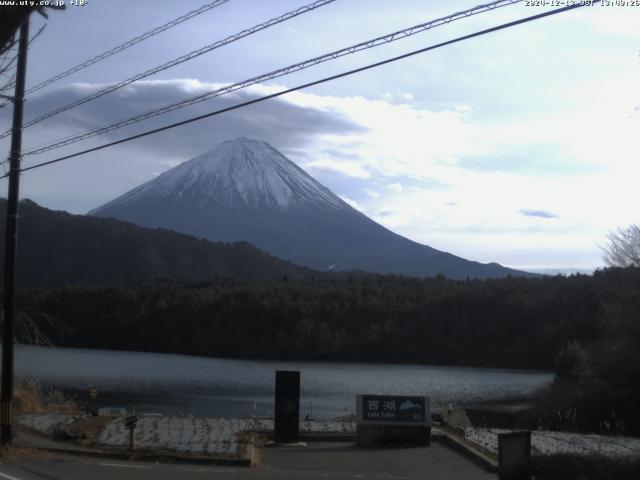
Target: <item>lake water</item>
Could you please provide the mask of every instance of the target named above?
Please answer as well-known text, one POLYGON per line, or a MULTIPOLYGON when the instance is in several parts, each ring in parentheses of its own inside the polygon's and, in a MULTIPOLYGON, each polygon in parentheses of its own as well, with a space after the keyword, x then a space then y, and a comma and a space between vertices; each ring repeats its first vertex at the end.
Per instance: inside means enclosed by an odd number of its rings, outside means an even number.
POLYGON ((550 372, 461 367, 334 362, 304 362, 236 360, 164 354, 96 350, 17 346, 15 352, 16 375, 23 379, 34 379, 46 386, 54 386, 76 394, 78 400, 89 400, 89 388, 98 388, 97 406, 135 407, 137 413, 191 414, 198 416, 272 416, 275 370, 299 370, 301 374, 301 417, 309 413, 316 419, 327 419, 354 412, 356 393, 429 395, 436 411, 451 403, 457 406, 472 406, 508 400, 517 401, 531 397, 535 390, 553 379, 550 372))

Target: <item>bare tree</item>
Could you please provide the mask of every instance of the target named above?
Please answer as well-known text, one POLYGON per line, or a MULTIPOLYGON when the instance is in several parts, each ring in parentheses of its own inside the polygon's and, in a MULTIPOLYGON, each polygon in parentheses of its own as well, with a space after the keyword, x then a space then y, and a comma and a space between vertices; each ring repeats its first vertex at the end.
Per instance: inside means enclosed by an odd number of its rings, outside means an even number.
POLYGON ((601 247, 603 254, 603 259, 606 265, 612 267, 627 267, 631 266, 640 267, 640 226, 633 224, 626 228, 619 228, 617 231, 611 232, 607 235, 608 243, 601 247))
POLYGON ((55 4, 55 2, 43 2, 51 5, 42 6, 37 4, 42 3, 37 1, 29 2, 19 2, 22 3, 32 3, 35 5, 12 5, 0 6, 0 54, 4 53, 9 49, 13 47, 17 42, 15 38, 17 32, 24 21, 27 20, 32 12, 37 12, 44 17, 48 18, 46 10, 50 9, 59 10, 65 10, 67 6, 55 4))
MULTIPOLYGON (((17 49, 18 41, 16 37, 18 30, 23 22, 28 20, 30 14, 35 11, 48 20, 48 15, 45 9, 65 10, 65 5, 55 5, 42 6, 40 5, 28 6, 0 6, 0 109, 12 104, 12 96, 15 85, 15 64, 17 60, 17 49)), ((35 40, 43 31, 47 24, 44 24, 34 36, 30 39, 29 44, 35 40)), ((40 2, 30 2, 36 4, 40 2)))
MULTIPOLYGON (((12 96, 15 85, 16 72, 15 65, 18 57, 16 43, 14 40, 13 43, 4 50, 0 55, 0 97, 2 100, 0 103, 0 109, 12 103, 12 96)), ((30 44, 43 32, 47 25, 48 24, 43 24, 36 34, 31 37, 28 44, 30 44)))

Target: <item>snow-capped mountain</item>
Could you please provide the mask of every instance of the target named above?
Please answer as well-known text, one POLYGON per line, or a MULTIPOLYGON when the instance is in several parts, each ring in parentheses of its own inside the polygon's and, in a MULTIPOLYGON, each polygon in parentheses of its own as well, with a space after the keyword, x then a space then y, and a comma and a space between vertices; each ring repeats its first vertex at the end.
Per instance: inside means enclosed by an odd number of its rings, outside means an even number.
POLYGON ((508 274, 527 275, 493 263, 485 264, 469 261, 409 240, 386 229, 350 206, 267 143, 242 137, 222 143, 212 150, 185 162, 93 211, 89 215, 117 218, 148 227, 161 227, 217 241, 245 240, 275 255, 300 264, 323 270, 361 270, 422 276, 431 276, 441 273, 453 278, 478 277, 501 277, 508 274))
POLYGON ((256 210, 267 208, 279 208, 283 209, 308 204, 322 205, 328 208, 344 208, 344 202, 267 143, 242 137, 235 140, 224 142, 212 150, 183 163, 98 209, 90 213, 98 214, 100 210, 118 205, 135 204, 142 197, 154 197, 171 198, 180 204, 186 201, 202 206, 223 204, 229 207, 248 208, 256 210))

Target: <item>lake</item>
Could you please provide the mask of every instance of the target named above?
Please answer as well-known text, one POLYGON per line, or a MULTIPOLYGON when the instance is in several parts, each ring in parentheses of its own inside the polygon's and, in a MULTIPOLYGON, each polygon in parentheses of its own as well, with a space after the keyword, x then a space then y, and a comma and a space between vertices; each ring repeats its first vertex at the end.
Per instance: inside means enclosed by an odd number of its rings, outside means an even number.
POLYGON ((198 416, 273 416, 274 377, 277 369, 301 371, 301 417, 309 413, 315 419, 328 419, 355 411, 355 394, 360 393, 387 394, 425 394, 431 396, 433 409, 437 411, 449 404, 465 407, 483 405, 493 402, 520 402, 532 396, 536 389, 552 380, 553 373, 545 371, 530 371, 487 368, 394 364, 236 360, 165 354, 27 346, 17 345, 15 351, 15 372, 20 379, 36 379, 44 386, 56 387, 75 394, 78 400, 88 400, 90 387, 98 389, 97 406, 135 407, 137 413, 191 414, 198 416))

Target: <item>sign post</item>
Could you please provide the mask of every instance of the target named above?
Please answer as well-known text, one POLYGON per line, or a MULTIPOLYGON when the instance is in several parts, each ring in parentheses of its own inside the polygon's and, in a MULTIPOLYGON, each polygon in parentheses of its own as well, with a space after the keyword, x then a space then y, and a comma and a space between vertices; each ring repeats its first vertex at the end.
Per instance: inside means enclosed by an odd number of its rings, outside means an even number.
POLYGON ((90 389, 90 400, 88 408, 88 413, 89 413, 95 417, 98 413, 95 403, 97 397, 98 391, 97 393, 97 388, 93 387, 91 388, 90 389))
POLYGON ((138 417, 134 415, 135 416, 130 416, 126 418, 125 423, 125 428, 129 429, 130 450, 133 451, 135 447, 135 436, 134 432, 137 424, 138 417))
POLYGON ((300 371, 276 371, 275 400, 274 417, 274 441, 277 443, 294 443, 298 441, 299 429, 300 378, 300 371))
POLYGON ((356 443, 360 446, 368 446, 383 443, 411 444, 430 445, 431 433, 431 411, 430 398, 426 396, 379 395, 362 394, 356 396, 356 422, 357 426, 356 443))

